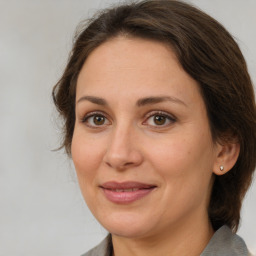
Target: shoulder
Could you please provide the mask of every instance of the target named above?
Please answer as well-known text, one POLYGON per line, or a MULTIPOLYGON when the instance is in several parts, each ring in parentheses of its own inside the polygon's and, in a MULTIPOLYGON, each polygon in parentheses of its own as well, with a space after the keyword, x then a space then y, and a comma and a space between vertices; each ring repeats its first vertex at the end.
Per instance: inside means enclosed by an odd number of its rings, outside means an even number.
POLYGON ((112 248, 111 235, 108 235, 101 243, 84 254, 80 256, 110 256, 111 254, 112 248))
POLYGON ((249 256, 250 254, 245 243, 242 238, 232 232, 230 228, 226 226, 222 226, 221 228, 216 231, 209 243, 201 255, 202 256, 217 256, 221 255, 230 256, 249 256))

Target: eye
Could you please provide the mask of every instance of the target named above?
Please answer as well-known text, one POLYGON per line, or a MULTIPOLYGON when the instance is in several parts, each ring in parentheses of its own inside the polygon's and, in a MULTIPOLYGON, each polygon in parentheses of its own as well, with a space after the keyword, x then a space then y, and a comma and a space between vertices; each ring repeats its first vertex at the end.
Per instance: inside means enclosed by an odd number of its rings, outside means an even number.
POLYGON ((143 124, 146 124, 150 126, 157 127, 162 128, 160 127, 165 127, 170 125, 176 121, 176 118, 164 112, 159 112, 155 113, 150 113, 146 116, 148 116, 146 120, 143 124))
POLYGON ((86 124, 87 126, 92 127, 96 127, 94 128, 105 126, 110 124, 110 122, 103 114, 99 113, 88 113, 82 120, 82 122, 86 124))

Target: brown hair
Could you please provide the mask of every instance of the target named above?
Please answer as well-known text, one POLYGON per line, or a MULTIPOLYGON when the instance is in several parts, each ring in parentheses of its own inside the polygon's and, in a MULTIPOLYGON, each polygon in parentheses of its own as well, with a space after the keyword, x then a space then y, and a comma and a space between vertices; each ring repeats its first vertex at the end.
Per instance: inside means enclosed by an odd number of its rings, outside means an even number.
POLYGON ((224 139, 232 143, 236 139, 240 145, 240 154, 235 165, 227 174, 215 177, 212 193, 209 205, 209 217, 215 230, 225 224, 236 231, 239 223, 242 200, 251 182, 256 162, 256 120, 255 101, 253 88, 244 58, 237 44, 224 27, 211 17, 194 7, 183 2, 172 0, 148 0, 135 3, 125 4, 102 11, 85 25, 82 28, 75 38, 74 45, 66 68, 61 78, 52 91, 54 102, 59 112, 64 119, 64 138, 62 146, 70 156, 70 151, 75 121, 75 104, 76 82, 79 73, 89 54, 98 46, 111 38, 122 35, 142 38, 164 42, 172 47, 180 63, 186 72, 198 82, 207 109, 213 140, 224 139))

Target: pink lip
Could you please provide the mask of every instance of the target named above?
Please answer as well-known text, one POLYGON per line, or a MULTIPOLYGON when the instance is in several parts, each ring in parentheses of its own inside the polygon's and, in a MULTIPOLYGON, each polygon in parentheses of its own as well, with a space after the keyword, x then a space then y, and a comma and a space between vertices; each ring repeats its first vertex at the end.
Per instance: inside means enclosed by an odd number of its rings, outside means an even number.
POLYGON ((103 191, 107 199, 112 202, 122 204, 126 204, 131 203, 135 201, 144 197, 152 192, 156 187, 155 185, 141 183, 137 182, 130 181, 128 182, 121 182, 123 183, 115 182, 107 182, 101 185, 100 187, 103 191))

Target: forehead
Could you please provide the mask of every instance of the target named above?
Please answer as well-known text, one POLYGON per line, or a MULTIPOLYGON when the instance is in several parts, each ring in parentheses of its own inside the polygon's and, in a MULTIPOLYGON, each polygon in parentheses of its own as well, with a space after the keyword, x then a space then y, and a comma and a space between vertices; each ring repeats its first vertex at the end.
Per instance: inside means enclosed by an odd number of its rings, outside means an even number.
POLYGON ((197 82, 188 75, 183 69, 177 59, 176 55, 169 46, 164 43, 144 39, 134 38, 117 37, 106 42, 95 49, 88 57, 83 66, 78 78, 77 87, 77 95, 85 94, 91 94, 95 93, 103 96, 112 91, 118 92, 120 97, 124 94, 124 96, 131 94, 143 96, 148 93, 151 94, 165 94, 169 92, 174 96, 184 98, 188 101, 195 93, 199 94, 198 86, 197 82))
POLYGON ((175 64, 178 68, 182 69, 174 53, 168 45, 157 41, 147 40, 138 38, 130 37, 126 37, 118 36, 120 37, 113 38, 102 44, 93 50, 89 55, 86 60, 80 73, 87 73, 87 78, 89 74, 89 71, 98 72, 114 72, 118 70, 130 71, 134 70, 143 71, 147 71, 151 68, 156 69, 157 65, 159 68, 155 71, 164 71, 171 63, 175 64))

